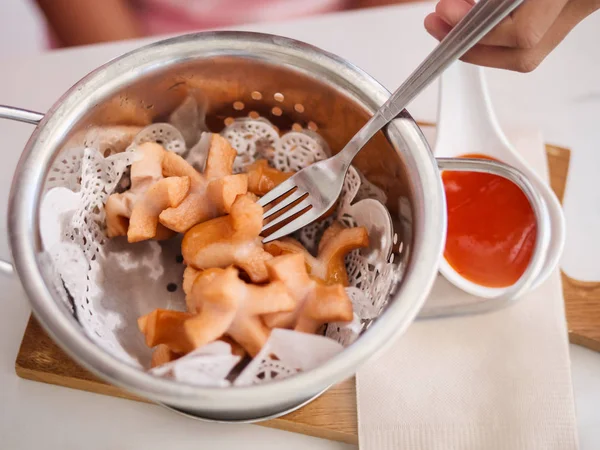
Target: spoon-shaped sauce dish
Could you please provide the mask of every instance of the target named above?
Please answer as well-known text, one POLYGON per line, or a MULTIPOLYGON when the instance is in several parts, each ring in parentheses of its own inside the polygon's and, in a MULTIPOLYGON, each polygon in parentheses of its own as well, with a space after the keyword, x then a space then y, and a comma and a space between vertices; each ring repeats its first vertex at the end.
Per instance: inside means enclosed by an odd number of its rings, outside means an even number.
MULTIPOLYGON (((528 164, 510 143, 500 127, 493 110, 482 68, 458 61, 443 74, 441 83, 437 131, 434 153, 436 157, 477 157, 494 159, 507 164, 521 171, 538 191, 546 207, 550 221, 551 235, 544 263, 531 286, 535 288, 545 281, 557 265, 564 246, 565 236, 565 221, 560 203, 549 186, 528 164)), ((473 223, 466 225, 465 229, 474 229, 483 225, 487 235, 451 234, 453 216, 465 218, 464 213, 452 214, 461 208, 468 208, 473 198, 464 196, 454 206, 450 200, 457 188, 449 178, 444 180, 449 207, 448 226, 449 231, 445 254, 440 266, 440 273, 458 288, 479 297, 488 298, 500 296, 518 280, 519 263, 526 266, 528 261, 526 251, 535 241, 535 223, 527 229, 524 223, 521 231, 506 234, 508 240, 513 243, 513 247, 502 240, 501 220, 508 225, 516 223, 516 211, 520 209, 523 216, 527 216, 528 204, 523 205, 518 197, 508 195, 513 186, 517 195, 522 195, 514 185, 498 185, 500 179, 488 179, 488 182, 475 187, 480 200, 494 189, 503 207, 495 211, 490 204, 484 205, 480 215, 476 214, 473 223), (506 281, 511 277, 494 272, 494 265, 487 267, 485 260, 494 260, 492 254, 500 255, 503 250, 506 254, 503 268, 518 277, 507 285, 506 281), (452 249, 460 247, 473 253, 462 260, 474 270, 464 270, 451 253, 452 249), (482 282, 486 278, 497 282, 482 282), (481 261, 476 258, 483 254, 481 261)))

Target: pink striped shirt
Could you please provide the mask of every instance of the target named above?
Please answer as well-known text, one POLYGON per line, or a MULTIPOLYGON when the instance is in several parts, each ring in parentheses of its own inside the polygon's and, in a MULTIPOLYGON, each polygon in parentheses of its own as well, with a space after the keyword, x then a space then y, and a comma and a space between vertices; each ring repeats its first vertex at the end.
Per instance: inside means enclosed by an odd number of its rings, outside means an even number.
POLYGON ((344 9, 348 2, 347 0, 133 0, 133 4, 138 14, 145 31, 148 35, 155 35, 194 31, 212 28, 225 27, 246 23, 281 20, 344 9))
MULTIPOLYGON (((351 0, 129 0, 140 22, 141 28, 147 36, 184 33, 222 27, 229 27, 241 24, 265 21, 276 21, 346 9, 351 0)), ((59 46, 50 29, 48 35, 49 48, 55 48, 59 46)))

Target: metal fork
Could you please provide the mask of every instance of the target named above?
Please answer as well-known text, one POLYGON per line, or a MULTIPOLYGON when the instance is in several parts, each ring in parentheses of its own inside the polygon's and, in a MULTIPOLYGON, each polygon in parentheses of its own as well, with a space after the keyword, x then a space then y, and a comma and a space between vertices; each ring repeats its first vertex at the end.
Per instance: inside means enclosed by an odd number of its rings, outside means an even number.
POLYGON ((447 67, 458 59, 472 47, 489 31, 524 1, 522 0, 480 0, 437 46, 421 64, 386 102, 346 145, 339 153, 329 159, 318 162, 298 172, 262 197, 258 202, 263 207, 275 203, 262 215, 266 223, 262 232, 281 226, 262 240, 266 243, 290 234, 316 220, 331 208, 340 195, 346 173, 354 157, 373 136, 377 132, 402 112, 406 105, 444 71, 447 67), (284 223, 293 218, 288 224, 284 223))

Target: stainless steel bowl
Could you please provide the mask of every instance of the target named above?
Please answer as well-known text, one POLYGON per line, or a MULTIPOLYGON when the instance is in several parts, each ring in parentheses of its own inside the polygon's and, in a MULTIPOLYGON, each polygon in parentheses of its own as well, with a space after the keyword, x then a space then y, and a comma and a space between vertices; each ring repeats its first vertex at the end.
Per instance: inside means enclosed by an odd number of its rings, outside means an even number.
POLYGON ((141 117, 159 119, 181 102, 187 94, 201 91, 209 99, 208 124, 215 132, 222 128, 225 119, 253 111, 270 119, 282 129, 288 129, 295 123, 316 128, 336 153, 389 96, 389 92, 370 76, 342 59, 306 44, 275 36, 253 33, 218 32, 188 35, 163 41, 134 51, 112 61, 90 73, 60 98, 44 116, 0 107, 0 117, 15 118, 37 124, 17 167, 11 191, 9 210, 10 239, 14 263, 37 318, 52 337, 70 356, 103 379, 139 395, 187 414, 206 419, 224 421, 253 421, 281 415, 309 401, 333 384, 353 375, 360 365, 381 352, 405 331, 420 311, 435 278, 442 253, 446 228, 446 210, 438 166, 419 128, 406 111, 374 138, 355 161, 357 167, 389 196, 388 206, 403 245, 401 254, 407 268, 402 283, 389 302, 385 311, 353 345, 320 367, 287 379, 262 385, 222 389, 194 387, 155 377, 121 362, 93 343, 50 288, 43 261, 39 225, 40 202, 51 165, 71 135, 91 125, 135 123, 141 117), (232 107, 235 101, 244 103, 243 113, 232 107), (404 199, 402 218, 400 214, 400 199, 404 199))

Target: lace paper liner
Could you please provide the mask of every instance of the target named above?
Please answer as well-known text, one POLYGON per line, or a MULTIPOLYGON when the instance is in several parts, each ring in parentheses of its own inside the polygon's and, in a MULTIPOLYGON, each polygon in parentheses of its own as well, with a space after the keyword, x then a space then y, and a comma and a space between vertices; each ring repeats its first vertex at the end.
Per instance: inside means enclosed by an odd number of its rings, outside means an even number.
POLYGON ((161 145, 166 149, 180 155, 184 154, 187 150, 184 138, 180 131, 172 125, 165 123, 156 123, 144 128, 135 138, 133 142, 133 146, 137 146, 147 142, 155 142, 161 145))
MULTIPOLYGON (((107 137, 90 147, 67 149, 53 169, 43 202, 41 217, 42 240, 53 265, 53 287, 78 319, 86 333, 104 349, 125 362, 140 368, 148 367, 151 354, 136 326, 137 318, 157 308, 185 310, 185 301, 181 288, 172 293, 165 286, 174 284, 180 287, 184 266, 179 262, 180 238, 162 242, 149 241, 131 245, 121 238, 108 240, 105 235, 104 202, 122 181, 136 155, 130 151, 100 153, 117 140, 121 148, 130 150, 142 142, 155 141, 180 154, 198 169, 203 169, 211 135, 203 132, 202 122, 194 113, 194 101, 187 100, 169 119, 187 132, 183 133, 170 124, 154 124, 142 129, 125 146, 121 134, 118 139, 107 130, 113 128, 113 133, 124 133, 117 127, 109 127, 96 135, 107 137), (199 140, 188 150, 188 144, 199 134, 199 140)), ((234 381, 234 385, 255 384, 292 375, 299 370, 309 370, 353 342, 369 322, 379 315, 400 278, 402 269, 390 259, 393 237, 391 219, 383 204, 386 195, 351 166, 346 178, 340 203, 333 217, 310 225, 295 235, 308 249, 314 251, 323 232, 335 219, 347 226, 367 226, 372 244, 367 251, 355 251, 348 255, 346 262, 351 286, 346 290, 354 306, 355 318, 350 324, 328 324, 324 337, 285 330, 273 330, 270 339, 259 355, 251 361, 234 381)), ((296 171, 329 156, 329 150, 319 135, 306 131, 292 131, 281 136, 266 119, 242 119, 225 128, 222 133, 238 151, 235 167, 238 172, 259 158, 264 158, 281 171, 296 171)), ((238 362, 223 342, 215 342, 171 363, 152 370, 153 374, 204 386, 230 386, 227 376, 238 362)))
POLYGON ((197 349, 182 357, 175 361, 161 365, 150 370, 154 375, 177 380, 181 382, 202 386, 227 387, 231 385, 227 377, 234 367, 238 364, 241 359, 239 356, 232 355, 230 345, 222 341, 215 341, 197 349))
POLYGON ((302 371, 306 371, 318 366, 343 350, 343 346, 337 342, 319 335, 309 334, 282 329, 273 329, 268 340, 259 353, 245 368, 238 376, 234 382, 235 386, 246 386, 286 378, 302 371))

